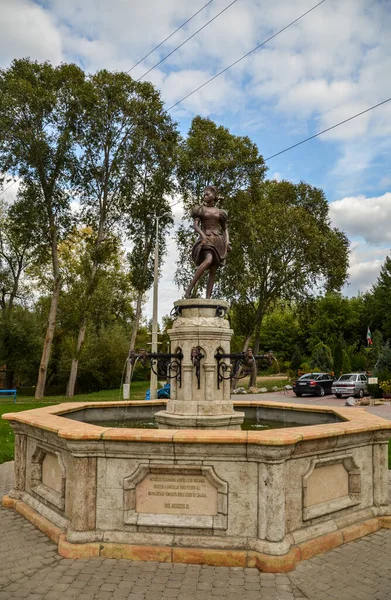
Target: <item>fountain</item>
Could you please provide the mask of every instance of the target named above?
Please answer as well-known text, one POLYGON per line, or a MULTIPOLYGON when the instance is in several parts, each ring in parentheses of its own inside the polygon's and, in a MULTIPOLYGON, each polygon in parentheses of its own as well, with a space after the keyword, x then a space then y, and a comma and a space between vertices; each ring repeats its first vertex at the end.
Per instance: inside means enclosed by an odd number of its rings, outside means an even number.
MULTIPOLYGON (((358 408, 336 408, 261 401, 231 401, 229 378, 236 375, 244 358, 229 354, 232 331, 225 317, 227 304, 222 300, 185 298, 174 303, 174 323, 170 332, 171 354, 149 356, 153 362, 165 359, 172 383, 170 400, 69 403, 4 415, 15 431, 15 486, 3 500, 3 505, 17 510, 58 543, 59 555, 71 558, 98 557, 256 567, 263 571, 278 572, 293 570, 297 562, 385 527, 391 527, 391 509, 388 498, 387 454, 391 423, 358 408), (288 429, 246 431, 239 429, 245 417, 255 416, 299 424, 288 429), (159 429, 119 428, 103 423, 126 415, 136 419, 155 416, 159 429)), ((206 250, 196 261, 200 268, 205 261, 206 250)), ((195 211, 195 222, 201 214, 195 211)))

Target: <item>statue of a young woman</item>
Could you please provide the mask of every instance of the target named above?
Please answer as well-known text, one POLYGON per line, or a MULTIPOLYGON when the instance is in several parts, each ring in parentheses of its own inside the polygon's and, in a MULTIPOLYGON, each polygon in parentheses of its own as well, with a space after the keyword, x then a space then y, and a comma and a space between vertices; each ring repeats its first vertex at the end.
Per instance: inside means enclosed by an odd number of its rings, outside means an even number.
POLYGON ((206 270, 209 270, 209 276, 207 284, 206 298, 210 298, 212 293, 217 268, 223 265, 228 251, 230 249, 227 225, 227 212, 214 206, 215 201, 217 197, 217 189, 213 186, 207 186, 204 191, 204 205, 194 207, 191 211, 191 215, 194 219, 193 224, 194 229, 200 236, 193 247, 192 252, 192 258, 198 268, 186 292, 185 297, 189 299, 195 286, 206 270))

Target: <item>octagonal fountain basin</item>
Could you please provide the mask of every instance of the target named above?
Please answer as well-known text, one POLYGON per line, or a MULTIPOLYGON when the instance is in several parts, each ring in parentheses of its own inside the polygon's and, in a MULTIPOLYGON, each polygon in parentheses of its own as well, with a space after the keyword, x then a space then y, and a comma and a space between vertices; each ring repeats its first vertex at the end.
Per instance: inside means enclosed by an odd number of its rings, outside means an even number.
POLYGON ((253 567, 272 572, 290 571, 301 560, 365 535, 382 527, 391 527, 391 512, 388 498, 387 444, 391 434, 391 423, 358 408, 336 408, 268 402, 237 402, 235 408, 250 417, 293 425, 289 428, 250 430, 151 429, 119 427, 98 424, 116 422, 119 418, 148 419, 165 407, 163 401, 129 402, 69 403, 4 415, 15 431, 15 467, 14 488, 3 500, 4 505, 17 510, 58 543, 59 554, 70 558, 99 556, 113 558, 253 567))

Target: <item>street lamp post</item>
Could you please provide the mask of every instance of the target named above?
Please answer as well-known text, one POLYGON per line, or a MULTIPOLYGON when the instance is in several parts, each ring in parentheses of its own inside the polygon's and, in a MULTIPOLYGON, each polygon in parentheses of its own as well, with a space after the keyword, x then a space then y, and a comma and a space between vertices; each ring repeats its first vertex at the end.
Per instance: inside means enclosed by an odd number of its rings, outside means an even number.
MULTIPOLYGON (((158 249, 158 235, 159 217, 155 215, 156 225, 156 230, 154 264, 154 272, 153 295, 153 306, 152 327, 151 352, 156 353, 158 349, 158 335, 157 331, 158 317, 158 262, 159 258, 158 249)), ((157 375, 151 369, 150 380, 150 399, 153 400, 157 398, 157 375)))
MULTIPOLYGON (((158 242, 159 224, 159 219, 166 216, 170 216, 168 212, 160 216, 154 215, 156 223, 156 230, 154 264, 153 302, 152 331, 151 348, 151 352, 155 354, 158 350, 158 282, 159 252, 158 242)), ((150 382, 150 399, 153 400, 157 398, 157 391, 158 377, 151 369, 150 382)))

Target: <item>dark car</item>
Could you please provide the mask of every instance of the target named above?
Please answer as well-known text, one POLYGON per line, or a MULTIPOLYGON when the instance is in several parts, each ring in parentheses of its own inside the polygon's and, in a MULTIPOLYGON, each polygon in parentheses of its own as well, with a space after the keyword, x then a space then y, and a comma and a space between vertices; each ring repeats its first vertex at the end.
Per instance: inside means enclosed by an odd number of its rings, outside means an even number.
POLYGON ((294 382, 293 389, 296 396, 300 397, 304 394, 316 395, 321 397, 327 394, 332 394, 332 385, 335 378, 328 373, 309 373, 304 375, 294 382))

